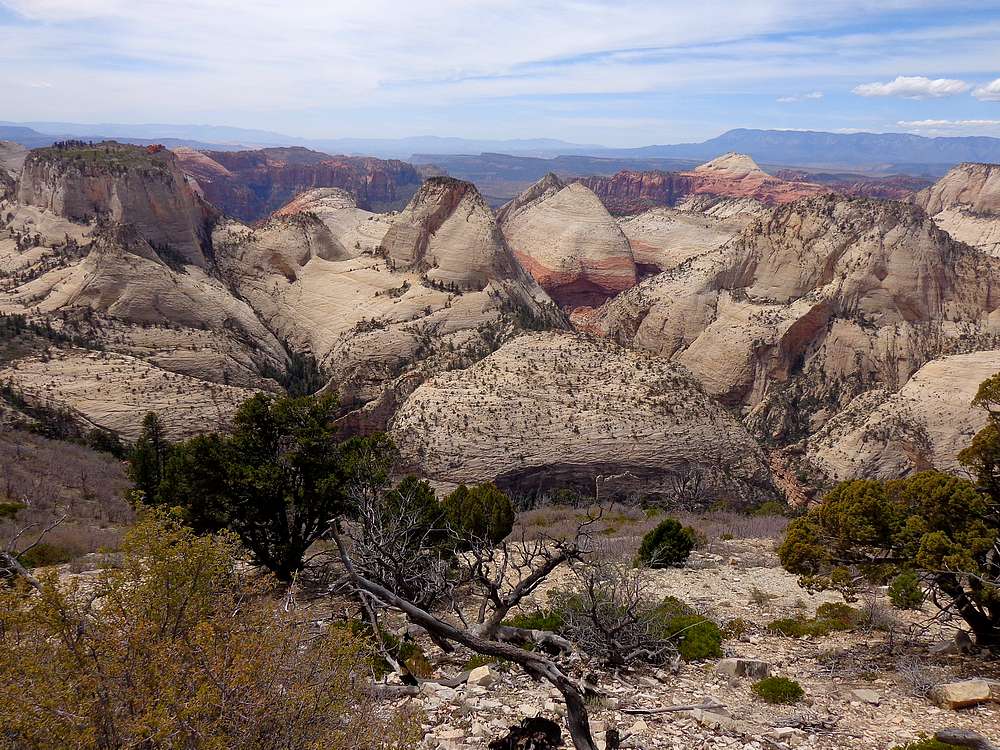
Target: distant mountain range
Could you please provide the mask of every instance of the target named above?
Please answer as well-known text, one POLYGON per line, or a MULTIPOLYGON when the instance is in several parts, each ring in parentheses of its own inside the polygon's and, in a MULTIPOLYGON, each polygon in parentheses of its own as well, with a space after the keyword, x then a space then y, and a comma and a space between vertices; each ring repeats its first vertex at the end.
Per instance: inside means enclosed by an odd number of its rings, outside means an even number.
POLYGON ((946 168, 961 162, 1000 162, 1000 138, 984 137, 926 137, 902 133, 851 133, 847 134, 811 131, 735 129, 703 142, 671 145, 656 145, 638 148, 606 150, 602 155, 637 158, 691 158, 708 160, 730 151, 748 154, 758 162, 830 168, 835 167, 862 167, 868 170, 903 171, 921 169, 942 175, 946 168))
POLYGON ((162 143, 170 147, 182 145, 201 149, 230 150, 279 146, 300 146, 332 154, 359 155, 437 162, 439 156, 470 156, 487 161, 497 155, 552 159, 565 156, 591 157, 609 160, 682 160, 707 161, 731 150, 749 155, 759 163, 827 169, 851 169, 876 174, 902 173, 935 177, 959 162, 1000 162, 1000 137, 925 137, 901 133, 835 133, 810 131, 735 129, 700 143, 654 145, 637 148, 612 148, 591 144, 578 144, 552 139, 490 140, 427 136, 394 139, 360 138, 308 139, 267 131, 221 126, 153 124, 136 125, 51 122, 0 123, 0 139, 13 140, 30 147, 45 146, 58 139, 77 138, 88 140, 114 139, 131 143, 162 143))

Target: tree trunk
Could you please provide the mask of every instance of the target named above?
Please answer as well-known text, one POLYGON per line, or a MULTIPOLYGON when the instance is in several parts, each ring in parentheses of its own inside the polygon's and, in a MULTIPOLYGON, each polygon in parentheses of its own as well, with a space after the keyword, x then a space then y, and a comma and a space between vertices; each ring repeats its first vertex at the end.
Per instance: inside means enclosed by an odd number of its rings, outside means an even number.
POLYGON ((338 532, 334 529, 332 534, 345 568, 357 587, 370 593, 386 604, 400 610, 414 623, 446 640, 457 642, 480 654, 501 658, 517 664, 533 677, 546 680, 560 691, 566 704, 568 726, 576 750, 598 750, 590 732, 589 717, 582 691, 554 662, 539 653, 527 651, 505 643, 487 639, 439 619, 425 610, 382 586, 361 576, 357 571, 338 532))

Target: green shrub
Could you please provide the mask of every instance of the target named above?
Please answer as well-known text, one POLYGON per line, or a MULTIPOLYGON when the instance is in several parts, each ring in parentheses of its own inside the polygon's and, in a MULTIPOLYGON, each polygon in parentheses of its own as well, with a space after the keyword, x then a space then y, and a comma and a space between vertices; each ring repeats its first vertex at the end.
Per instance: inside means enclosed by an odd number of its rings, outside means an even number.
POLYGON ((695 614, 677 616, 666 621, 665 626, 667 637, 675 642, 680 656, 686 661, 692 661, 711 658, 718 658, 722 656, 721 644, 723 639, 722 632, 716 624, 703 616, 695 614))
POLYGON ((60 545, 45 542, 41 542, 17 558, 26 568, 34 568, 64 564, 71 561, 76 555, 73 551, 60 545))
POLYGON ((493 484, 489 483, 470 487, 462 485, 444 499, 443 506, 446 516, 453 527, 470 540, 485 541, 495 544, 499 543, 512 532, 515 515, 510 498, 493 484))
POLYGON ((843 603, 826 603, 817 608, 817 617, 808 619, 803 617, 781 618, 773 621, 766 626, 773 632, 790 637, 817 636, 823 636, 835 631, 845 631, 852 630, 858 622, 859 612, 843 603))
POLYGON ((517 628, 531 630, 540 630, 554 632, 560 632, 565 624, 565 618, 563 614, 555 609, 547 610, 538 609, 534 612, 518 614, 503 621, 504 625, 517 628))
POLYGON ((788 511, 787 505, 776 500, 767 500, 751 510, 751 515, 756 516, 785 516, 788 511))
POLYGON ((715 623, 694 611, 690 606, 673 596, 668 596, 653 610, 658 629, 663 637, 674 642, 682 658, 686 661, 721 657, 722 630, 715 623))
POLYGON ((924 592, 920 584, 918 576, 912 571, 903 571, 893 580, 888 589, 888 597, 892 605, 898 609, 918 609, 924 601, 924 592))
POLYGON ((961 750, 962 746, 955 745, 940 741, 932 737, 924 737, 918 740, 912 741, 902 745, 895 745, 892 750, 961 750))
POLYGON ((644 537, 638 552, 638 562, 652 568, 681 567, 689 556, 696 543, 695 531, 689 527, 683 527, 676 519, 668 518, 663 521, 644 537))
POLYGON ((766 702, 774 704, 795 704, 804 697, 804 691, 798 682, 784 677, 768 677, 755 682, 752 686, 753 693, 766 702))
POLYGON ((857 610, 844 603, 829 602, 819 605, 816 612, 816 619, 827 621, 839 627, 834 629, 839 629, 848 630, 855 626, 859 614, 857 610))

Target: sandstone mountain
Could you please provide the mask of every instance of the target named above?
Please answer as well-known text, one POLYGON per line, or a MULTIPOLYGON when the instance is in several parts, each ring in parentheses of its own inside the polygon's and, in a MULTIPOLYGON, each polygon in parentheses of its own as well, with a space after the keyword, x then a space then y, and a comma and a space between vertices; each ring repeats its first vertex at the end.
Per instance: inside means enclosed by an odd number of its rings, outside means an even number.
POLYGON ((175 151, 183 169, 196 180, 206 199, 224 213, 244 221, 255 221, 265 218, 300 193, 314 188, 337 187, 348 191, 359 206, 372 211, 403 207, 420 185, 422 178, 415 168, 405 162, 362 157, 333 156, 299 147, 230 152, 216 151, 201 152, 180 147, 175 151))
POLYGON ((780 205, 804 198, 831 192, 829 188, 802 181, 791 181, 767 174, 747 155, 728 153, 690 171, 682 172, 639 172, 623 171, 611 177, 588 177, 580 181, 598 195, 608 210, 615 214, 632 214, 657 206, 675 206, 689 196, 715 196, 731 198, 749 198, 768 205, 780 205))
POLYGON ((501 209, 497 215, 501 229, 514 254, 555 301, 566 307, 597 306, 621 291, 636 285, 637 270, 627 238, 593 192, 579 183, 565 185, 553 174, 549 174, 501 209))
POLYGON ((941 180, 917 194, 913 201, 932 215, 937 224, 958 240, 980 248, 986 252, 1000 257, 1000 164, 989 164, 963 163, 950 170, 941 180))
POLYGON ((1000 278, 999 263, 941 232, 921 209, 896 203, 824 197, 776 208, 769 216, 755 220, 739 236, 716 251, 698 256, 667 273, 653 277, 609 302, 592 320, 593 329, 683 364, 722 402, 748 411, 747 422, 761 437, 788 443, 813 433, 860 394, 880 386, 897 391, 922 365, 939 356, 1000 347, 1000 317, 994 289, 1000 278))
POLYGON ((133 226, 140 236, 167 259, 202 267, 208 266, 208 223, 213 213, 188 183, 173 154, 161 147, 140 148, 110 142, 94 145, 77 142, 65 142, 31 152, 24 162, 18 184, 17 201, 20 205, 36 207, 74 222, 85 222, 98 218, 107 221, 133 226))
POLYGON ((390 430, 410 465, 445 486, 491 480, 514 492, 537 493, 569 487, 591 495, 596 481, 605 495, 670 493, 676 480, 695 472, 702 476, 702 500, 723 498, 746 504, 771 494, 770 473, 763 452, 735 418, 718 406, 682 368, 642 352, 624 349, 604 340, 589 340, 570 334, 541 333, 516 338, 470 368, 440 374, 417 388, 393 420, 390 430))

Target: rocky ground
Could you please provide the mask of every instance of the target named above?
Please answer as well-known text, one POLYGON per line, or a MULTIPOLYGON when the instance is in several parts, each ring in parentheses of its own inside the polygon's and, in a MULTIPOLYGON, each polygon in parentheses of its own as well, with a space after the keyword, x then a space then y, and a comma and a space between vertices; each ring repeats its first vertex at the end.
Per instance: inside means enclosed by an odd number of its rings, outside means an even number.
MULTIPOLYGON (((796 679, 805 689, 805 700, 795 705, 771 705, 758 700, 751 691, 752 678, 728 676, 721 661, 685 663, 677 674, 646 668, 615 674, 603 673, 592 664, 579 665, 580 672, 595 672, 604 698, 589 705, 594 732, 617 727, 629 748, 742 748, 746 750, 802 746, 819 750, 883 750, 946 727, 972 729, 995 741, 1000 739, 1000 703, 986 703, 959 711, 938 707, 924 694, 930 685, 973 677, 1000 677, 1000 664, 962 656, 931 656, 928 647, 952 634, 930 621, 931 608, 919 613, 881 612, 896 622, 891 631, 866 629, 814 638, 790 638, 767 633, 763 625, 777 618, 813 613, 822 602, 843 600, 833 593, 810 597, 775 561, 772 539, 740 539, 713 543, 709 549, 694 553, 686 568, 655 572, 655 593, 680 597, 724 624, 738 618, 749 624, 745 633, 723 642, 724 656, 766 662, 772 674, 796 679), (716 703, 713 710, 655 713, 660 707, 716 703)), ((558 719, 564 711, 558 693, 545 683, 536 683, 518 671, 491 666, 488 674, 475 673, 472 682, 453 688, 424 683, 419 696, 400 700, 425 712, 426 747, 454 750, 481 748, 524 718, 535 715, 558 719)), ((461 665, 441 664, 439 674, 454 674, 461 665)))

